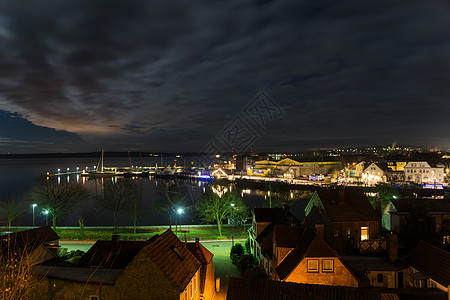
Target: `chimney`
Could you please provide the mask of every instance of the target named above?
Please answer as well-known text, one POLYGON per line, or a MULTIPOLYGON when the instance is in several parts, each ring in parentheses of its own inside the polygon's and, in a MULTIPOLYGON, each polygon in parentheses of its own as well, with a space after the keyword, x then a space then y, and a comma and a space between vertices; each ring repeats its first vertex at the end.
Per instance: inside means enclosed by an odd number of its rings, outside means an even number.
POLYGON ((390 263, 394 263, 397 260, 398 256, 398 235, 392 232, 391 232, 388 237, 389 238, 388 243, 388 260, 390 263))
POLYGON ((322 238, 323 240, 324 236, 324 224, 315 224, 316 232, 316 234, 322 238))
POLYGON ((112 241, 114 245, 118 244, 120 237, 118 234, 113 234, 112 237, 112 241))

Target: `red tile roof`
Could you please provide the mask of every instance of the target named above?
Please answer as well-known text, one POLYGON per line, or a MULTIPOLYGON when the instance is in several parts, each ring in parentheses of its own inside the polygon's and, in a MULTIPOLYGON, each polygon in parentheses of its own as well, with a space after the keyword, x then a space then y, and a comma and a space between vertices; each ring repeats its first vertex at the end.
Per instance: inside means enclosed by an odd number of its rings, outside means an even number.
POLYGON ((320 189, 316 191, 324 207, 326 214, 331 222, 346 222, 369 221, 379 221, 379 217, 365 195, 362 190, 347 188, 343 189, 320 189))
POLYGON ((201 264, 189 250, 185 244, 169 229, 167 231, 160 235, 154 237, 150 240, 148 245, 144 247, 144 249, 156 264, 179 291, 182 292, 195 274, 201 266, 201 264))
POLYGON ((256 299, 261 300, 312 300, 316 299, 325 300, 333 300, 337 299, 344 300, 362 300, 399 299, 396 294, 388 294, 394 298, 386 298, 384 294, 378 290, 372 289, 365 289, 335 286, 315 285, 311 285, 287 282, 260 280, 252 280, 236 278, 231 278, 229 284, 227 295, 227 300, 252 300, 256 299))
POLYGON ((450 285, 450 253, 444 250, 427 243, 421 240, 417 246, 410 255, 407 260, 408 265, 419 271, 423 273, 435 281, 446 287, 450 285))

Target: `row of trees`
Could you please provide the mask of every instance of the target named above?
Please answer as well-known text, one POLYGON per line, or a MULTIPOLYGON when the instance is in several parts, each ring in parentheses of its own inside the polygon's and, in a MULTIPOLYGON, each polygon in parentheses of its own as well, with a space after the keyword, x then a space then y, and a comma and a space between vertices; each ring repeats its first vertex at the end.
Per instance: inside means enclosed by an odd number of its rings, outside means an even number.
MULTIPOLYGON (((136 226, 142 212, 149 208, 158 210, 167 214, 169 224, 171 228, 173 216, 177 214, 177 210, 190 211, 205 223, 213 223, 217 224, 219 235, 222 235, 222 225, 224 221, 230 219, 233 224, 243 223, 249 216, 249 212, 237 190, 232 191, 225 187, 217 185, 207 190, 175 180, 167 180, 159 181, 157 187, 157 199, 153 199, 151 206, 146 206, 143 200, 142 181, 138 184, 132 178, 121 178, 112 180, 101 180, 101 191, 95 194, 95 198, 101 206, 112 212, 114 225, 117 229, 117 217, 120 212, 126 211, 133 223, 134 233, 136 233, 136 226)), ((59 181, 54 177, 41 176, 37 181, 28 198, 32 203, 36 203, 50 212, 52 219, 52 227, 56 230, 57 220, 74 209, 83 201, 93 197, 83 184, 72 181, 59 181)), ((289 205, 299 200, 310 199, 311 191, 289 191, 269 193, 267 198, 270 207, 289 205)), ((24 207, 20 207, 20 202, 14 197, 8 197, 0 204, 0 208, 10 228, 12 221, 24 211, 24 207)), ((84 221, 80 218, 80 228, 84 225, 84 221)))
MULTIPOLYGON (((133 223, 134 233, 136 233, 136 225, 141 213, 146 208, 156 209, 168 213, 169 226, 172 226, 172 217, 181 206, 184 210, 191 210, 198 218, 207 223, 217 223, 219 235, 222 235, 222 225, 226 219, 231 218, 234 225, 248 217, 248 212, 240 196, 234 192, 229 192, 218 194, 211 191, 194 191, 193 187, 177 181, 161 181, 157 189, 158 198, 152 206, 144 207, 142 196, 142 184, 138 187, 135 181, 129 178, 122 178, 117 180, 106 180, 102 182, 101 192, 94 196, 101 206, 111 211, 113 215, 114 227, 117 228, 117 216, 123 209, 127 211, 133 223)), ((89 191, 83 184, 72 181, 59 181, 54 177, 48 178, 42 175, 37 181, 28 198, 30 202, 35 203, 49 211, 52 218, 52 227, 56 229, 58 219, 67 214, 74 209, 83 201, 92 197, 89 191)), ((25 208, 18 199, 12 196, 7 198, 0 204, 0 208, 10 227, 13 220, 23 213, 25 208)), ((80 219, 80 225, 84 220, 80 219)))
MULTIPOLYGON (((43 176, 38 178, 34 187, 27 197, 30 202, 35 203, 49 211, 51 215, 53 228, 56 229, 57 219, 68 213, 79 205, 83 201, 88 199, 92 196, 88 190, 83 184, 71 181, 59 181, 54 177, 47 178, 43 176)), ((107 180, 103 183, 100 195, 96 194, 95 198, 104 208, 112 211, 114 220, 114 227, 117 228, 117 216, 120 211, 127 210, 133 222, 135 233, 136 231, 136 224, 142 209, 142 194, 138 189, 137 183, 128 178, 123 178, 115 182, 107 180)), ((8 196, 0 204, 0 209, 9 227, 14 219, 24 212, 24 207, 23 203, 13 196, 8 196)), ((84 221, 80 219, 80 225, 84 221)))

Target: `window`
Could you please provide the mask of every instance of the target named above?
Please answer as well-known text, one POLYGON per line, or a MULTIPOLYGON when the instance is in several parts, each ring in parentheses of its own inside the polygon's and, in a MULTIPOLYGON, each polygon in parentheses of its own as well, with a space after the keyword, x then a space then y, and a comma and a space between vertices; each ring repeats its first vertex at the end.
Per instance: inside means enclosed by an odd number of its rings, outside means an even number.
POLYGON ((317 259, 309 259, 308 261, 307 259, 307 264, 308 272, 319 272, 319 268, 318 263, 319 265, 319 260, 317 259))
POLYGON ((447 244, 446 245, 450 244, 450 236, 443 236, 443 244, 447 244))
POLYGON ((351 234, 350 227, 347 227, 346 230, 346 237, 349 238, 350 238, 351 234))
POLYGON ((368 229, 370 228, 366 227, 361 227, 361 241, 366 240, 370 239, 369 238, 369 231, 368 229))
POLYGON ((190 286, 190 295, 191 297, 189 298, 193 299, 193 295, 194 297, 193 292, 193 282, 191 279, 190 286))
POLYGON ((377 276, 377 279, 378 283, 383 283, 383 274, 379 273, 377 276))
POLYGON ((89 300, 99 300, 100 299, 98 295, 90 295, 89 298, 89 300))
POLYGON ((323 259, 322 262, 322 272, 334 272, 334 260, 332 259, 323 259))
POLYGON ((334 229, 334 236, 337 237, 339 236, 339 230, 338 229, 334 229))

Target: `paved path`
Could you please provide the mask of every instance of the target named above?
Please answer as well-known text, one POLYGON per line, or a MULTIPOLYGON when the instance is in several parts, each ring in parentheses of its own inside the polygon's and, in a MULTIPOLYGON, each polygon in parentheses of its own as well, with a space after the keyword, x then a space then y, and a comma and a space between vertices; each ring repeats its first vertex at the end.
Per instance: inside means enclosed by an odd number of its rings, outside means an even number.
POLYGON ((230 277, 241 277, 239 272, 236 266, 232 264, 230 257, 230 252, 232 244, 231 240, 226 241, 200 241, 208 250, 214 254, 213 260, 214 264, 216 278, 220 276, 220 291, 216 295, 215 299, 226 299, 226 294, 230 277))

